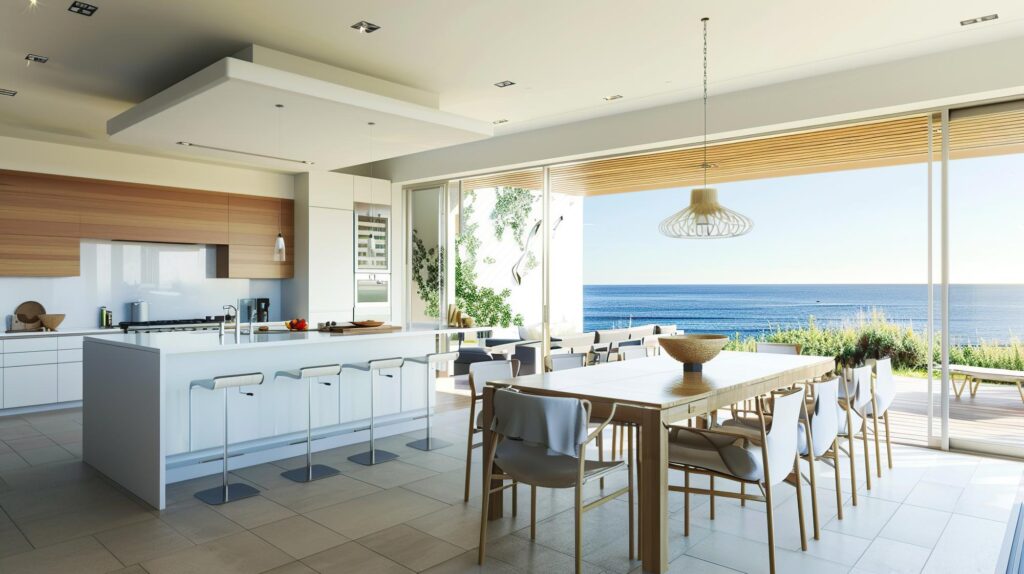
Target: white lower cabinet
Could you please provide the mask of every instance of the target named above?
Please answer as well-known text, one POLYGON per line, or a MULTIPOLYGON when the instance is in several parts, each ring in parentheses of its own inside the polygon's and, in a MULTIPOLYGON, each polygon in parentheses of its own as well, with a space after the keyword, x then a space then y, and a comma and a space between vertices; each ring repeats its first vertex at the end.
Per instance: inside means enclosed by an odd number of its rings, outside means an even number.
POLYGON ((80 362, 58 363, 57 384, 57 402, 79 401, 82 400, 83 390, 83 363, 80 362))
POLYGON ((11 408, 58 402, 58 364, 53 364, 10 367, 5 367, 3 375, 3 408, 11 408))

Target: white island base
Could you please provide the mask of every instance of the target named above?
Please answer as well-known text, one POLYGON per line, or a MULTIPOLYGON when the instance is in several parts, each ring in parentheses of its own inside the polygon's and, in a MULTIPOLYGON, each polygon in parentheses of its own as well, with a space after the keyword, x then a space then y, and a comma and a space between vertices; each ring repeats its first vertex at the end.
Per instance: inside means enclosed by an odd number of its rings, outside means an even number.
MULTIPOLYGON (((230 470, 306 454, 307 383, 273 376, 278 371, 328 364, 364 362, 373 359, 422 356, 436 351, 456 329, 347 336, 318 333, 291 333, 257 334, 252 342, 244 334, 237 344, 232 334, 184 333, 129 334, 118 338, 86 338, 84 346, 83 460, 158 510, 166 507, 165 490, 169 483, 221 472, 224 437, 224 392, 193 388, 191 414, 189 404, 190 382, 219 376, 263 372, 264 384, 228 390, 230 470)), ((367 372, 345 369, 339 382, 337 376, 319 379, 332 385, 313 384, 313 451, 319 451, 369 440, 370 380, 367 372)), ((375 377, 375 436, 380 437, 424 429, 428 395, 433 398, 434 377, 422 364, 409 363, 392 377, 375 377)))

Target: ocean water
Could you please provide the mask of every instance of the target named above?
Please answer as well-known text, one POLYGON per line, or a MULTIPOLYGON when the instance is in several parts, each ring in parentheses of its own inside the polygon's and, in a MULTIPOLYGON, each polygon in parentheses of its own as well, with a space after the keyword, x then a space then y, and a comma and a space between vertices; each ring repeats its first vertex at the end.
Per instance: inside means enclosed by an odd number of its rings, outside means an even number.
MULTIPOLYGON (((881 311, 890 319, 924 332, 927 322, 927 285, 584 285, 584 325, 586 330, 614 328, 646 323, 675 324, 691 333, 712 332, 750 336, 781 328, 805 326, 812 315, 819 326, 833 326, 856 320, 859 314, 881 311)), ((975 285, 959 284, 950 286, 950 333, 954 342, 967 343, 983 339, 990 342, 1005 341, 1017 336, 1024 337, 1024 285, 975 285)), ((941 330, 940 288, 935 286, 935 329, 941 330)))

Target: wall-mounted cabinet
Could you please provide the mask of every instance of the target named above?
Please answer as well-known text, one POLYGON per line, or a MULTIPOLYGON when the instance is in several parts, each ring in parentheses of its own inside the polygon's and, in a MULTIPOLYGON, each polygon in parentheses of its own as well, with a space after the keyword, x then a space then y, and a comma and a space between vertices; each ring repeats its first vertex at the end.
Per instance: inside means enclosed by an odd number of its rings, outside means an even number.
POLYGON ((291 200, 32 173, 0 170, 0 276, 77 276, 80 271, 79 239, 206 244, 219 246, 218 275, 222 277, 260 278, 286 278, 292 276, 291 252, 285 262, 273 262, 273 244, 278 232, 283 233, 290 250, 293 237, 294 204, 291 200))

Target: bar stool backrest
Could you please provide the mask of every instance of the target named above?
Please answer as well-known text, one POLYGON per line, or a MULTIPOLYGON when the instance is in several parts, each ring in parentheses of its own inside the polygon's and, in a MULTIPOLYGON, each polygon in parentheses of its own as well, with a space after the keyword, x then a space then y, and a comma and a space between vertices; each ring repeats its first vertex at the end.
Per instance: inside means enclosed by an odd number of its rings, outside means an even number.
POLYGON ((771 427, 766 434, 765 448, 768 455, 768 470, 772 485, 780 483, 787 478, 793 466, 798 447, 799 414, 804 408, 804 389, 800 387, 785 394, 777 394, 774 398, 771 427))
POLYGON ((341 370, 341 364, 335 364, 331 365, 326 365, 300 368, 300 376, 303 378, 313 378, 329 376, 337 376, 341 370))
POLYGON ((232 375, 216 377, 212 379, 212 390, 218 390, 228 388, 247 386, 253 386, 262 384, 265 376, 261 373, 251 373, 249 374, 232 375))

